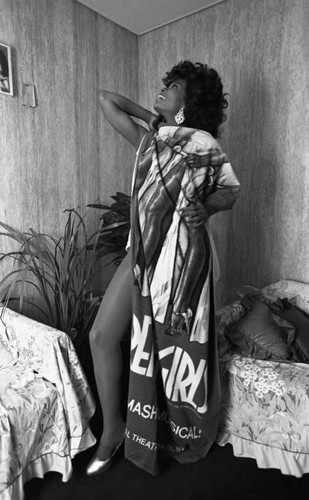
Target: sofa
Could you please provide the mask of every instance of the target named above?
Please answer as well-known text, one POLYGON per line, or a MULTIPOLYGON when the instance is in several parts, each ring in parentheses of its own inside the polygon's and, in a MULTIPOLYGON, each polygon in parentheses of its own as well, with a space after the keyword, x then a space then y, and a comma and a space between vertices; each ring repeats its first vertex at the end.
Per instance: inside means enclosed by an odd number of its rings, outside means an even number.
MULTIPOLYGON (((260 360, 252 348, 251 355, 236 348, 231 340, 233 331, 232 325, 239 324, 247 313, 242 301, 238 300, 218 311, 218 335, 222 393, 222 399, 219 430, 217 443, 222 446, 229 444, 233 447, 234 456, 253 458, 260 468, 278 468, 284 474, 300 477, 309 471, 309 362, 300 362, 295 360, 295 338, 288 333, 285 339, 289 348, 292 352, 290 359, 280 359, 279 355, 275 358, 264 356, 260 360)), ((309 284, 288 280, 284 280, 271 284, 261 290, 267 304, 271 304, 280 299, 289 300, 305 313, 309 314, 309 284)), ((304 332, 307 345, 309 341, 309 328, 304 332)), ((282 326, 288 327, 288 323, 283 322, 282 326)))
POLYGON ((24 496, 23 485, 33 477, 43 477, 45 473, 52 471, 62 473, 62 481, 68 481, 72 471, 72 459, 78 453, 94 445, 96 440, 87 424, 95 411, 95 404, 78 358, 70 339, 65 333, 28 318, 7 308, 0 307, 0 496, 1 500, 22 500, 24 496))

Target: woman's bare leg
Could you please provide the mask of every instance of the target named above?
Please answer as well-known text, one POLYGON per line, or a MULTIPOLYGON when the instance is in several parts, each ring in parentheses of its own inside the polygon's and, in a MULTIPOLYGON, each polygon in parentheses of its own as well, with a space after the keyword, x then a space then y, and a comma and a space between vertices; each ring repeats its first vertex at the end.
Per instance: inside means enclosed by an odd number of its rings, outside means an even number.
POLYGON ((129 253, 118 268, 103 298, 90 333, 90 344, 94 366, 94 370, 98 393, 103 414, 103 434, 100 441, 99 456, 101 460, 106 460, 109 456, 113 447, 118 443, 124 433, 125 425, 121 412, 121 397, 122 389, 121 385, 122 375, 122 353, 120 343, 126 333, 131 321, 132 311, 132 277, 131 258, 129 253))

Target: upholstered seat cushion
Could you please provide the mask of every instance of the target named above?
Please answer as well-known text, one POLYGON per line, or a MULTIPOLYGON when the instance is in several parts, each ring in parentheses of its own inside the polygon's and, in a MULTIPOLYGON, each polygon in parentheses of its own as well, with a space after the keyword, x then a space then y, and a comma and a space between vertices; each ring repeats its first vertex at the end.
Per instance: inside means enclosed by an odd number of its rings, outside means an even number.
POLYGON ((73 458, 76 454, 93 446, 96 440, 87 424, 94 413, 95 407, 92 395, 73 345, 67 334, 56 329, 33 320, 13 311, 8 308, 4 310, 0 308, 0 339, 0 495, 1 500, 20 500, 24 499, 23 484, 33 477, 43 477, 45 473, 52 471, 62 473, 62 480, 67 481, 71 475, 73 458))
MULTIPOLYGON (((267 360, 255 359, 232 350, 228 335, 230 326, 249 315, 251 308, 250 302, 245 305, 241 299, 221 309, 218 329, 219 345, 222 345, 220 360, 222 391, 222 405, 217 443, 221 445, 231 444, 235 456, 254 458, 259 468, 279 469, 282 473, 297 477, 309 473, 309 364, 294 362, 294 355, 289 361, 267 360)), ((287 300, 309 315, 309 284, 288 280, 284 280, 266 286, 260 291, 263 295, 261 302, 265 300, 270 308, 278 299, 287 300)), ((258 290, 251 286, 245 286, 238 295, 242 297, 253 291, 258 295, 258 290)), ((291 352, 295 343, 299 343, 299 327, 293 325, 295 339, 289 344, 291 352)), ((296 320, 290 316, 289 320, 296 324, 296 320)), ((304 334, 309 331, 304 329, 304 334)))

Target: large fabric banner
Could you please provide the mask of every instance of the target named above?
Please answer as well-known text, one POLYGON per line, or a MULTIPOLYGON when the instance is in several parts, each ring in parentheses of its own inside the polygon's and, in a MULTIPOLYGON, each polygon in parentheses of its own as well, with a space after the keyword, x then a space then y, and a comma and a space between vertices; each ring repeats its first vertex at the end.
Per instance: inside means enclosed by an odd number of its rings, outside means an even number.
POLYGON ((157 134, 147 133, 138 152, 133 179, 131 225, 131 244, 134 276, 130 373, 125 450, 126 457, 152 474, 157 473, 166 456, 170 456, 181 462, 194 462, 207 454, 216 437, 220 397, 217 352, 214 323, 213 284, 213 255, 211 237, 205 225, 193 227, 180 215, 180 209, 197 199, 205 202, 210 194, 219 191, 229 193, 229 188, 239 184, 225 155, 214 138, 206 132, 186 128, 165 126, 157 134))

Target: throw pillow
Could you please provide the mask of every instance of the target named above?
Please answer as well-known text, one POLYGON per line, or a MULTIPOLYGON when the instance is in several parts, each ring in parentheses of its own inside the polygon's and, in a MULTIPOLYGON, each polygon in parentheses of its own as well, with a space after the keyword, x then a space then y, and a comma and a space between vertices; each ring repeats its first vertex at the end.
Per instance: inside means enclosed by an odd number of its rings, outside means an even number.
POLYGON ((294 327, 276 315, 270 310, 268 305, 262 302, 256 297, 252 302, 251 307, 243 318, 231 325, 228 329, 227 334, 229 339, 239 352, 240 351, 246 355, 261 359, 289 360, 291 356, 289 346, 294 339, 295 330, 294 327))
POLYGON ((275 308, 274 306, 270 306, 275 313, 282 318, 287 321, 295 327, 295 337, 293 341, 290 346, 290 349, 293 355, 293 360, 304 363, 309 363, 309 315, 302 310, 296 306, 291 304, 291 302, 285 302, 282 308, 282 301, 281 303, 281 307, 275 308))

